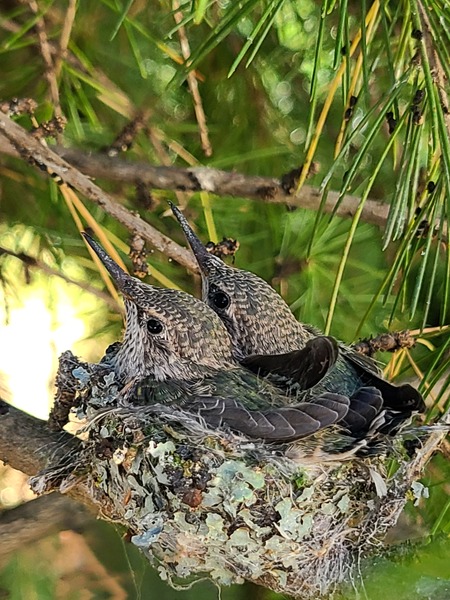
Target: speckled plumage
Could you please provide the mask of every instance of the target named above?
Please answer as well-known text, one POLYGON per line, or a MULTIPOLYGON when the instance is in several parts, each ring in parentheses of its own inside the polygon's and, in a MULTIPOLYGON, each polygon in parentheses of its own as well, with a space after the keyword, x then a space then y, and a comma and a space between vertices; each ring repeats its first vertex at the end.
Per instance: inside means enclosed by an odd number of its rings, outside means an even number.
MULTIPOLYGON (((164 404, 175 404, 195 412, 213 426, 227 426, 248 436, 269 441, 290 441, 309 435, 341 421, 348 414, 349 400, 345 395, 324 392, 315 396, 313 402, 291 402, 275 387, 240 366, 233 357, 231 340, 220 318, 203 302, 185 293, 176 290, 156 288, 129 276, 115 263, 93 239, 84 233, 85 238, 108 270, 124 297, 126 309, 126 328, 123 342, 106 358, 114 368, 118 378, 130 391, 134 401, 164 404)), ((353 443, 350 436, 347 444, 353 443)))
MULTIPOLYGON (((284 353, 295 353, 305 348, 312 341, 322 335, 312 327, 298 322, 281 296, 266 282, 252 273, 226 265, 221 259, 208 253, 179 210, 172 204, 172 209, 182 227, 199 265, 202 276, 202 299, 219 315, 229 332, 233 345, 233 353, 236 359, 256 372, 266 375, 289 394, 298 392, 294 383, 276 356, 272 356, 274 368, 270 368, 268 355, 278 355, 284 353), (260 356, 265 368, 259 368, 258 361, 260 356)), ((373 386, 382 393, 385 408, 400 412, 400 420, 409 417, 413 410, 422 410, 424 406, 420 395, 411 385, 395 386, 383 379, 375 363, 343 344, 338 343, 339 355, 329 366, 321 380, 308 390, 311 396, 328 390, 351 397, 357 396, 360 388, 364 386, 373 386)), ((305 360, 300 355, 298 360, 305 360)))

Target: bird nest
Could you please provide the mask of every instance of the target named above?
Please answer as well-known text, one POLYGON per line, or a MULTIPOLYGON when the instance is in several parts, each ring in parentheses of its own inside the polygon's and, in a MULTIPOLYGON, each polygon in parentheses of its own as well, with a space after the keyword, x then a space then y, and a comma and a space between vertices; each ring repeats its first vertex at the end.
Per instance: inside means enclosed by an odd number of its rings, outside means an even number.
POLYGON ((157 566, 160 576, 170 582, 207 575, 219 584, 227 585, 249 580, 279 592, 306 599, 329 595, 341 582, 353 580, 361 558, 383 549, 383 535, 395 524, 408 497, 412 498, 411 487, 425 461, 425 457, 409 459, 400 442, 387 455, 316 464, 310 460, 301 463, 302 447, 299 442, 294 448, 260 443, 229 432, 210 428, 192 414, 172 406, 135 406, 124 403, 108 362, 92 365, 81 362, 70 353, 62 354, 57 382, 58 392, 51 420, 61 425, 70 411, 84 420, 81 449, 66 456, 63 464, 51 465, 31 481, 37 493, 53 490, 64 492, 81 483, 104 518, 122 524, 128 529, 129 537, 157 566), (386 475, 394 454, 399 467, 392 478, 386 475))

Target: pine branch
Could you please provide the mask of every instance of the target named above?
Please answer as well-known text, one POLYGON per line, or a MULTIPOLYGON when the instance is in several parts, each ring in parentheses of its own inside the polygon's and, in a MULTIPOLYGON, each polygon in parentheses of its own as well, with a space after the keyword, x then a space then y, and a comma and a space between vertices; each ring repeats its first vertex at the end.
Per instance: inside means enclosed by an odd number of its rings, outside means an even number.
MULTIPOLYGON (((227 196, 246 198, 318 211, 321 201, 321 193, 319 189, 311 186, 303 186, 300 196, 296 196, 292 187, 285 184, 283 179, 248 175, 206 167, 196 167, 184 168, 150 165, 146 163, 130 162, 115 157, 59 147, 43 152, 44 148, 29 134, 5 115, 0 121, 0 152, 7 154, 20 155, 29 162, 33 160, 61 177, 61 179, 103 207, 105 211, 114 216, 107 205, 114 200, 108 197, 109 203, 101 199, 107 195, 83 175, 126 183, 142 183, 150 188, 188 192, 206 191, 222 197, 227 196)), ((368 199, 365 204, 361 217, 362 221, 381 227, 385 226, 389 210, 389 205, 378 200, 368 199)), ((361 202, 357 196, 345 195, 336 211, 336 216, 343 218, 352 218, 361 202)), ((196 271, 196 265, 181 253, 182 248, 175 244, 170 253, 166 249, 161 250, 191 270, 196 271)), ((324 212, 329 214, 333 212, 339 196, 338 192, 329 191, 323 208, 324 212)), ((132 230, 137 224, 130 212, 126 217, 123 211, 127 210, 121 207, 120 222, 132 230)), ((159 249, 164 245, 164 241, 155 240, 148 229, 144 237, 159 249)), ((148 225, 140 222, 140 229, 148 225)))
POLYGON ((198 267, 190 252, 159 232, 156 228, 147 223, 134 213, 116 202, 90 179, 36 139, 24 129, 9 118, 5 113, 0 116, 0 130, 23 159, 31 165, 47 173, 59 182, 67 184, 80 192, 88 199, 98 205, 108 214, 114 218, 132 232, 136 233, 152 244, 155 248, 194 272, 198 272, 198 267))

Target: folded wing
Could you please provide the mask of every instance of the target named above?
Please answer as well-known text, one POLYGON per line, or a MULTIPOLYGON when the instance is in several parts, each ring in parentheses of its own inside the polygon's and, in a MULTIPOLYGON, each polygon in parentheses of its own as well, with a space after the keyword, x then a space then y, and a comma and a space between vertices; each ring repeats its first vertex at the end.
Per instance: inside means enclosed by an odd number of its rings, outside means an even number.
POLYGON ((338 394, 324 393, 310 402, 301 403, 287 407, 275 408, 269 408, 262 410, 251 410, 246 407, 237 399, 224 397, 199 398, 189 404, 189 410, 194 411, 210 425, 215 428, 225 426, 252 438, 256 438, 266 441, 272 441, 285 442, 303 438, 341 421, 347 415, 350 402, 348 398, 338 394))
POLYGON ((336 362, 339 352, 337 343, 332 337, 324 336, 318 336, 308 341, 302 349, 280 354, 264 355, 252 355, 243 359, 241 364, 255 373, 263 377, 273 375, 286 379, 287 384, 301 390, 307 390, 318 384, 336 362))

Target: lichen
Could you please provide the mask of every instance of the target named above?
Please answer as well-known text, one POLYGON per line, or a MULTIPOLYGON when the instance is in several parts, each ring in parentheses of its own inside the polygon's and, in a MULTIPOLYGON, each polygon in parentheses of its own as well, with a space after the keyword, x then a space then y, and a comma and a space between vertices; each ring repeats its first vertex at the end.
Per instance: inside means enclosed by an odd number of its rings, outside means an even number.
MULTIPOLYGON (((283 447, 262 444, 224 430, 212 430, 194 415, 173 406, 134 406, 124 402, 110 369, 104 364, 95 365, 79 364, 73 355, 65 354, 63 360, 71 360, 61 365, 59 381, 65 390, 73 389, 72 410, 85 419, 82 451, 66 458, 63 465, 52 465, 31 482, 38 493, 55 489, 65 491, 82 480, 101 510, 102 517, 124 524, 129 531, 131 541, 153 561, 157 561, 161 577, 167 580, 208 575, 221 585, 251 580, 279 592, 307 599, 331 593, 338 584, 351 578, 361 558, 381 548, 383 535, 396 521, 409 493, 409 485, 386 475, 390 456, 357 458, 343 462, 303 465, 286 455, 301 456, 301 443, 290 453, 283 447)), ((414 489, 415 499, 426 494, 418 484, 414 489)))

